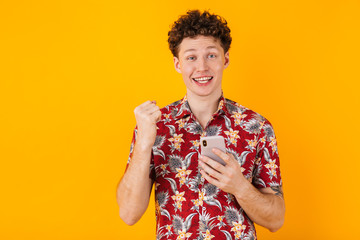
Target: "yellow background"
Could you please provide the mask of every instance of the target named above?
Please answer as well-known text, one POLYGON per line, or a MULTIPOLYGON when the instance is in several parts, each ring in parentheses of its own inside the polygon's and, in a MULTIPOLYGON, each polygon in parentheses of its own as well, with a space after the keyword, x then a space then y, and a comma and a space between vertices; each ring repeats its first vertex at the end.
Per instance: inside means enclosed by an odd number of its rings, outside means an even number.
POLYGON ((258 239, 360 239, 359 220, 360 212, 359 175, 359 130, 360 2, 355 0, 323 1, 306 0, 300 1, 193 1, 4 1, 0 2, 0 211, 0 239, 155 239, 155 223, 153 195, 147 212, 135 226, 129 227, 120 220, 115 197, 115 188, 125 168, 135 121, 132 110, 145 100, 156 100, 161 107, 183 97, 185 92, 181 76, 174 69, 171 55, 167 45, 167 33, 171 24, 180 15, 193 8, 208 9, 226 18, 232 31, 233 42, 230 51, 230 66, 224 72, 223 87, 225 96, 265 116, 273 125, 277 136, 287 210, 285 225, 275 234, 258 226, 258 239))

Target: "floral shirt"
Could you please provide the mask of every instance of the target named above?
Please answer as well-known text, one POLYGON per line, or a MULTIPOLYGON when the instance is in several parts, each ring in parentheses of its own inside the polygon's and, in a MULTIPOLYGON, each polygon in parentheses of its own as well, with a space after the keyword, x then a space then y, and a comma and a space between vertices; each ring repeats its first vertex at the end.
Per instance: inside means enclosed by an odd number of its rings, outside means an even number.
MULTIPOLYGON (((157 239, 174 239, 178 240, 193 239, 201 240, 220 239, 257 239, 253 222, 242 209, 233 195, 225 192, 206 181, 200 174, 198 160, 200 152, 200 137, 222 135, 225 140, 227 152, 231 153, 241 166, 242 173, 256 188, 277 187, 282 184, 280 174, 277 144, 273 128, 269 121, 259 114, 221 96, 218 108, 204 129, 200 125, 191 111, 186 96, 181 100, 173 103, 161 109, 162 115, 161 119, 157 124, 157 135, 152 151, 150 178, 154 179, 155 188, 156 226, 157 239)), ((129 160, 131 160, 132 152, 136 139, 136 127, 130 151, 129 160)))

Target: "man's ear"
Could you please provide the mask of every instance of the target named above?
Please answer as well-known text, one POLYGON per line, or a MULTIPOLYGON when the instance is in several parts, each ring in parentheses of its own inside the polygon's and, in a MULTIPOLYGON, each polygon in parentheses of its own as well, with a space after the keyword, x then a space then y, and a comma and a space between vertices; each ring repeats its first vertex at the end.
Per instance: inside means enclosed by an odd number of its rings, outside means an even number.
POLYGON ((180 64, 180 62, 178 58, 174 56, 173 61, 174 59, 174 65, 175 69, 177 72, 181 73, 180 64))
POLYGON ((224 69, 226 69, 228 67, 230 62, 229 61, 229 51, 225 53, 224 58, 225 56, 224 69))

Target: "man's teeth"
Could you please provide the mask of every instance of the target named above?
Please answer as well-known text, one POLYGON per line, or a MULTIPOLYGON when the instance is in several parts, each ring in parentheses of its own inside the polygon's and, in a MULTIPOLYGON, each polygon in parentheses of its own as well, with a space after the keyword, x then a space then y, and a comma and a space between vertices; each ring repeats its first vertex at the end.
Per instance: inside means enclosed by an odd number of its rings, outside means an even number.
POLYGON ((194 80, 200 83, 204 83, 212 79, 212 77, 202 77, 200 78, 193 78, 194 80))

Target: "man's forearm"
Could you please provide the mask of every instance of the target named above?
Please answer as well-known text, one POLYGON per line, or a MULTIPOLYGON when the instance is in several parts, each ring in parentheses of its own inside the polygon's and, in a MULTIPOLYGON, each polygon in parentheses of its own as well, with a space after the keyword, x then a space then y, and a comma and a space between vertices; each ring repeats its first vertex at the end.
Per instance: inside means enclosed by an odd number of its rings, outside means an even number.
POLYGON ((119 210, 120 216, 128 225, 133 225, 139 220, 146 210, 148 205, 152 186, 152 181, 149 176, 150 170, 151 147, 145 146, 141 144, 141 140, 135 143, 132 157, 127 170, 118 185, 117 190, 117 198, 118 204, 120 208, 119 210))
POLYGON ((236 199, 240 205, 252 221, 268 229, 273 232, 277 231, 282 226, 284 221, 285 207, 283 196, 278 195, 280 194, 275 195, 271 189, 267 188, 262 192, 253 186, 250 182, 246 181, 239 187, 239 191, 235 195, 236 199))

